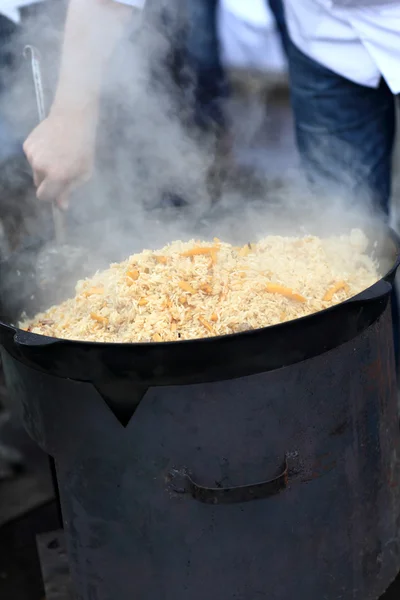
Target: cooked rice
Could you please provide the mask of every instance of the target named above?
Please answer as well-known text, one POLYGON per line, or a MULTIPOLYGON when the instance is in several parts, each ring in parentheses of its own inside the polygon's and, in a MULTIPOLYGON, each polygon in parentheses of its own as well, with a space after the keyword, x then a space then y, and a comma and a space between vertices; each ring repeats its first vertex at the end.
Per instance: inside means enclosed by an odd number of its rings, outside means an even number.
POLYGON ((269 236, 254 244, 236 247, 215 239, 212 243, 195 241, 176 241, 156 252, 145 250, 76 285, 76 296, 20 325, 23 329, 50 337, 101 342, 154 342, 183 340, 221 335, 278 324, 311 314, 346 300, 375 283, 379 278, 377 265, 366 253, 368 240, 360 230, 353 230, 350 235, 323 239, 310 236, 304 238, 269 236))

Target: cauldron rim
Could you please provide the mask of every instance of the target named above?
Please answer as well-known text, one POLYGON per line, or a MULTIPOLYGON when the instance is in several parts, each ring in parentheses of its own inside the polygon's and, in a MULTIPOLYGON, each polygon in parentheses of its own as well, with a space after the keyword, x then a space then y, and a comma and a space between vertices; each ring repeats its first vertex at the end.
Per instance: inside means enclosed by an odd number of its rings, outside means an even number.
MULTIPOLYGON (((127 348, 136 347, 141 348, 156 347, 161 347, 191 346, 195 344, 209 344, 216 341, 242 338, 246 336, 251 336, 258 332, 263 332, 278 329, 287 329, 295 323, 303 324, 318 315, 325 316, 342 306, 355 302, 362 301, 366 295, 373 291, 381 281, 390 281, 393 272, 392 268, 388 273, 373 284, 358 294, 346 300, 328 308, 285 322, 243 331, 206 337, 186 339, 170 341, 152 342, 148 341, 144 342, 106 342, 90 341, 75 339, 59 338, 28 332, 16 326, 7 323, 5 319, 0 316, 0 327, 7 327, 13 330, 17 338, 18 343, 21 344, 40 346, 59 344, 68 346, 81 345, 88 347, 94 346, 100 348, 127 348)), ((394 271, 400 266, 400 256, 399 263, 394 271)))
POLYGON ((19 343, 25 343, 24 337, 30 338, 25 342, 28 343, 29 339, 35 339, 35 345, 40 345, 57 344, 61 343, 65 345, 78 344, 87 346, 108 347, 119 347, 123 348, 132 347, 165 346, 187 345, 212 343, 213 341, 228 338, 236 338, 254 334, 257 331, 261 331, 270 330, 278 328, 284 328, 291 325, 295 322, 303 323, 317 315, 326 315, 343 305, 356 301, 360 301, 365 297, 383 280, 392 283, 400 264, 400 237, 393 229, 388 227, 388 235, 395 244, 396 250, 396 256, 391 268, 373 284, 356 295, 346 300, 328 308, 286 322, 245 331, 207 337, 182 340, 154 342, 100 342, 51 337, 24 331, 18 327, 8 323, 6 318, 0 315, 0 327, 7 327, 13 329, 18 338, 19 343))
MULTIPOLYGON (((390 269, 376 283, 350 299, 328 308, 297 319, 252 330, 210 337, 163 342, 146 342, 130 343, 96 342, 47 337, 22 330, 0 317, 0 344, 16 358, 39 369, 68 379, 67 371, 72 371, 73 379, 84 381, 99 380, 103 377, 98 368, 93 369, 96 360, 89 360, 90 367, 86 376, 87 358, 96 356, 100 363, 107 363, 110 378, 119 361, 123 372, 127 368, 116 357, 126 357, 132 370, 132 360, 144 359, 153 365, 183 361, 187 368, 201 357, 200 363, 209 362, 217 357, 216 347, 227 354, 225 363, 242 348, 239 352, 244 363, 247 347, 258 347, 257 356, 263 344, 267 347, 269 342, 293 338, 294 343, 291 348, 287 341, 280 348, 281 357, 271 361, 262 368, 256 366, 238 369, 239 374, 233 374, 231 369, 222 369, 224 376, 213 375, 207 366, 208 376, 199 368, 195 377, 184 377, 185 382, 220 380, 288 366, 329 350, 355 337, 379 318, 387 304, 396 272, 400 264, 400 238, 391 228, 386 227, 387 238, 394 242, 395 258, 390 269), (303 332, 312 337, 321 327, 326 329, 327 342, 319 345, 319 351, 308 349, 297 353, 295 339, 300 338, 303 332), (71 355, 80 355, 78 360, 72 360, 75 368, 71 368, 71 355), (77 368, 79 360, 85 362, 85 369, 77 368), (339 325, 343 332, 340 336, 334 335, 339 325), (70 368, 61 368, 63 360, 70 364, 70 368), (116 359, 110 361, 113 354, 116 359), (328 327, 323 327, 328 322, 328 327)), ((176 381, 177 375, 159 373, 156 367, 145 377, 137 375, 138 381, 151 381, 153 385, 165 385, 176 381)), ((213 367, 222 368, 221 360, 217 360, 213 367)), ((239 361, 233 360, 234 365, 239 361)))

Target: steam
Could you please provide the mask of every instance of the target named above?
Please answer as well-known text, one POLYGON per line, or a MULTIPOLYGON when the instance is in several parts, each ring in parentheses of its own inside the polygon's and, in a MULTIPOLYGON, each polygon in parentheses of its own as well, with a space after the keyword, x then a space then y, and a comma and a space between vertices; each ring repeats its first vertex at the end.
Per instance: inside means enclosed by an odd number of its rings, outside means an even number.
MULTIPOLYGON (((136 26, 130 40, 122 41, 111 63, 104 83, 103 104, 99 127, 97 168, 92 181, 77 192, 71 204, 69 243, 85 247, 99 269, 145 248, 158 248, 175 239, 206 238, 219 237, 228 241, 246 242, 270 234, 312 234, 325 235, 348 232, 352 227, 369 228, 377 217, 370 193, 363 184, 363 170, 360 164, 357 179, 346 173, 345 165, 354 166, 355 157, 344 147, 338 148, 337 155, 342 175, 340 182, 333 176, 317 182, 311 191, 300 172, 283 173, 279 184, 259 178, 257 185, 235 180, 225 188, 220 203, 212 209, 207 189, 207 172, 213 161, 214 135, 204 135, 187 126, 186 111, 193 98, 193 82, 189 79, 185 91, 177 89, 164 59, 174 42, 175 26, 169 33, 160 24, 160 19, 154 16, 139 30, 136 26), (183 198, 187 204, 182 210, 161 201, 170 194, 183 198)), ((16 42, 21 50, 26 42, 39 46, 43 56, 43 69, 48 85, 47 94, 51 100, 56 81, 61 41, 63 5, 54 2, 59 7, 50 18, 41 14, 31 19, 16 42)), ((3 98, 2 107, 18 126, 18 135, 22 141, 36 123, 36 110, 28 65, 21 65, 16 76, 10 76, 8 93, 3 98)), ((25 216, 34 215, 30 232, 49 240, 49 207, 37 207, 32 188, 21 209, 25 216)), ((10 302, 19 307, 33 294, 33 283, 20 271, 9 274, 10 302)), ((322 162, 325 150, 322 146, 311 149, 310 156, 322 162)), ((18 177, 9 174, 10 189, 16 185, 18 177)), ((69 273, 71 285, 77 280, 79 274, 69 273)), ((32 253, 30 265, 34 265, 36 254, 32 253)), ((327 165, 333 174, 335 165, 327 165)), ((231 119, 238 115, 231 109, 231 119)), ((49 306, 53 299, 44 301, 49 306)))

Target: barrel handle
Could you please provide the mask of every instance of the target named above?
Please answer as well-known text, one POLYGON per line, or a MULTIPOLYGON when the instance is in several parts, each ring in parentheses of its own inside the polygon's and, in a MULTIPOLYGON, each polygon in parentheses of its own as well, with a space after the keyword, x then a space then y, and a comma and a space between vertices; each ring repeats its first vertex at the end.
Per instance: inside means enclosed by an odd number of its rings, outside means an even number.
POLYGON ((193 476, 187 469, 174 470, 170 471, 168 479, 169 479, 170 487, 175 493, 182 494, 190 494, 192 498, 205 504, 232 504, 267 498, 277 494, 287 487, 289 479, 287 457, 285 459, 279 475, 273 479, 248 485, 231 487, 207 487, 200 485, 194 481, 193 476))

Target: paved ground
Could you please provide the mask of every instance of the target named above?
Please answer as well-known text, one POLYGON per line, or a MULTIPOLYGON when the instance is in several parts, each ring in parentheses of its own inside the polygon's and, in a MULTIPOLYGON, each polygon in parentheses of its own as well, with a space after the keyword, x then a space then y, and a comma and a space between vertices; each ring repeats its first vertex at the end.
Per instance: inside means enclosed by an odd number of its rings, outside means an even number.
POLYGON ((54 502, 36 508, 27 514, 14 521, 0 527, 0 600, 42 600, 45 596, 36 543, 36 535, 57 529, 58 525, 57 509, 54 502))

